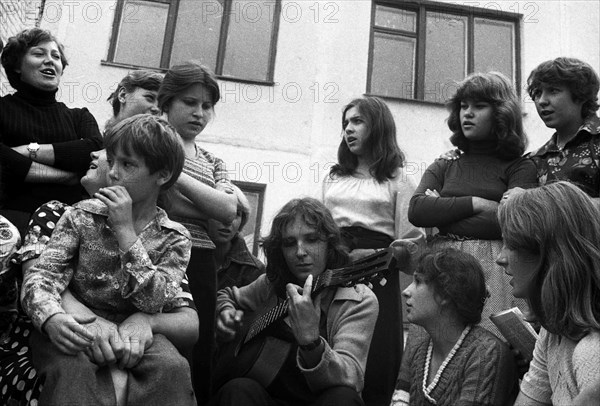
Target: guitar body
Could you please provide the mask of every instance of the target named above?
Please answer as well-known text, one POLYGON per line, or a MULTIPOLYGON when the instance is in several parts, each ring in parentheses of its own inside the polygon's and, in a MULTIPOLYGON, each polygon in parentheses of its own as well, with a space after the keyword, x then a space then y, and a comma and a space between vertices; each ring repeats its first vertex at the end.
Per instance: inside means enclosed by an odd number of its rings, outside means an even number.
POLYGON ((219 388, 229 380, 240 377, 245 377, 253 379, 261 384, 265 388, 269 386, 277 376, 285 362, 292 348, 292 343, 274 337, 261 335, 244 344, 245 334, 239 334, 233 342, 220 344, 213 376, 215 388, 219 388))
MULTIPOLYGON (((237 333, 236 338, 231 342, 221 344, 217 352, 215 369, 213 375, 214 388, 218 389, 231 379, 242 377, 251 378, 262 384, 266 388, 274 381, 285 362, 293 346, 290 342, 268 335, 268 328, 287 314, 288 301, 286 300, 265 311, 258 317, 254 317, 257 313, 245 312, 241 330, 237 333)), ((387 248, 367 257, 358 260, 348 267, 326 270, 317 276, 313 282, 313 296, 325 288, 333 286, 351 286, 356 283, 367 282, 378 278, 379 273, 387 271, 395 265, 395 261, 392 248, 387 248)))

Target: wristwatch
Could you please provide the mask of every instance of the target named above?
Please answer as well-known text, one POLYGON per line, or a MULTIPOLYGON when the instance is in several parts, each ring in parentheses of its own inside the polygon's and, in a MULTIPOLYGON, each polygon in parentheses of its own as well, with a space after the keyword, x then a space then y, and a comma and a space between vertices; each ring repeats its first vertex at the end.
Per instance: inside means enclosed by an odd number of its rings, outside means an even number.
POLYGON ((318 337, 316 340, 310 343, 303 345, 299 345, 300 349, 304 351, 312 351, 319 347, 319 346, 321 343, 321 337, 318 337))
POLYGON ((37 157, 37 153, 40 148, 40 145, 36 142, 31 142, 27 147, 27 151, 28 149, 30 159, 33 159, 37 157))

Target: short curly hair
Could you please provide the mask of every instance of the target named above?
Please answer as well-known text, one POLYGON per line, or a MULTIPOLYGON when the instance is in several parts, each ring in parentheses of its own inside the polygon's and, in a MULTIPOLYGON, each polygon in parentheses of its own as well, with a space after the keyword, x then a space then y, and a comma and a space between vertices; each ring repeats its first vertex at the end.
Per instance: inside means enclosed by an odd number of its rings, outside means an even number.
POLYGON ((22 31, 16 35, 8 39, 7 43, 4 47, 0 59, 9 82, 12 87, 18 90, 22 82, 19 73, 17 73, 21 66, 23 58, 28 50, 32 47, 48 42, 55 42, 59 50, 63 71, 68 64, 63 46, 50 31, 37 28, 30 28, 22 31))
POLYGON ((584 120, 589 116, 595 114, 599 107, 598 100, 598 93, 600 89, 600 81, 598 75, 588 63, 575 58, 560 57, 553 60, 543 62, 534 69, 530 74, 527 81, 528 86, 527 90, 531 98, 535 99, 542 86, 551 84, 558 85, 564 85, 570 90, 573 100, 583 102, 581 115, 584 120))
POLYGON ((482 267, 478 260, 468 253, 452 248, 447 248, 436 251, 426 251, 420 257, 416 273, 422 275, 424 282, 432 286, 436 295, 443 299, 447 299, 455 309, 457 314, 465 324, 476 324, 480 322, 485 300, 489 296, 485 283, 485 278, 482 267))
POLYGON ((454 96, 448 101, 447 106, 450 112, 447 122, 449 128, 453 134, 450 139, 453 144, 465 152, 469 151, 470 141, 463 135, 460 117, 461 103, 467 100, 482 101, 490 103, 493 107, 494 119, 492 131, 497 139, 496 154, 500 159, 511 160, 520 157, 524 152, 527 145, 527 139, 523 129, 521 103, 509 79, 499 72, 490 72, 488 73, 473 73, 460 82, 454 96))

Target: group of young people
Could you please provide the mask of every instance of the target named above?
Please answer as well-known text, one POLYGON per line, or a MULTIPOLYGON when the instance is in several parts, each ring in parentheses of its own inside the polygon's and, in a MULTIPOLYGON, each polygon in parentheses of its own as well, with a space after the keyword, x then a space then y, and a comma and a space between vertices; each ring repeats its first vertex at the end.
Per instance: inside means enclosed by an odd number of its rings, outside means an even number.
POLYGON ((387 104, 374 96, 357 98, 344 107, 338 161, 323 180, 319 198, 294 198, 278 211, 262 244, 266 267, 249 253, 238 233, 248 219, 249 206, 242 192, 230 182, 224 161, 202 148, 198 138, 214 114, 221 93, 213 73, 194 61, 171 67, 165 75, 137 71, 126 76, 111 97, 114 115, 102 136, 87 109, 69 109, 54 98, 67 61, 61 44, 47 31, 32 28, 10 39, 2 51, 2 64, 16 94, 0 98, 0 145, 2 192, 0 203, 0 288, 8 293, 3 300, 0 395, 5 402, 49 404, 372 405, 508 405, 587 405, 600 399, 600 211, 600 122, 597 116, 598 76, 588 64, 572 58, 560 58, 540 64, 528 78, 528 90, 545 125, 556 130, 550 141, 536 152, 523 156, 527 144, 519 99, 508 78, 496 72, 469 74, 448 104, 451 141, 460 151, 439 158, 426 170, 418 186, 406 174, 393 116, 387 104), (489 322, 488 315, 517 305, 542 328, 531 361, 514 354, 489 322), (373 258, 393 252, 395 265, 385 272, 385 280, 370 287, 350 277, 373 258), (405 299, 408 319, 413 325, 404 349, 401 303, 405 299), (413 275, 413 283, 400 294, 399 271, 413 275), (519 385, 518 365, 530 364, 519 385), (19 294, 24 314, 14 309, 19 294), (90 198, 81 200, 80 177, 81 183, 90 198), (424 227, 437 230, 426 236, 424 227))

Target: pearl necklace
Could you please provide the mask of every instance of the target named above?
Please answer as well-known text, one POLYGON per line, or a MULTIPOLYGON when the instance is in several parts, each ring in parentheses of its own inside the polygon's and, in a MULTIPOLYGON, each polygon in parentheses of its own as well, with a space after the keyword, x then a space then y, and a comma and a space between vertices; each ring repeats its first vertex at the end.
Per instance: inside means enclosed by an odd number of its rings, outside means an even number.
POLYGON ((428 387, 426 383, 429 374, 430 362, 431 364, 432 349, 433 345, 431 339, 430 339, 426 358, 422 386, 423 393, 427 400, 437 406, 437 401, 429 395, 435 388, 445 368, 449 364, 460 347, 465 338, 472 328, 469 324, 463 331, 457 342, 455 344, 438 370, 434 378, 428 387))

